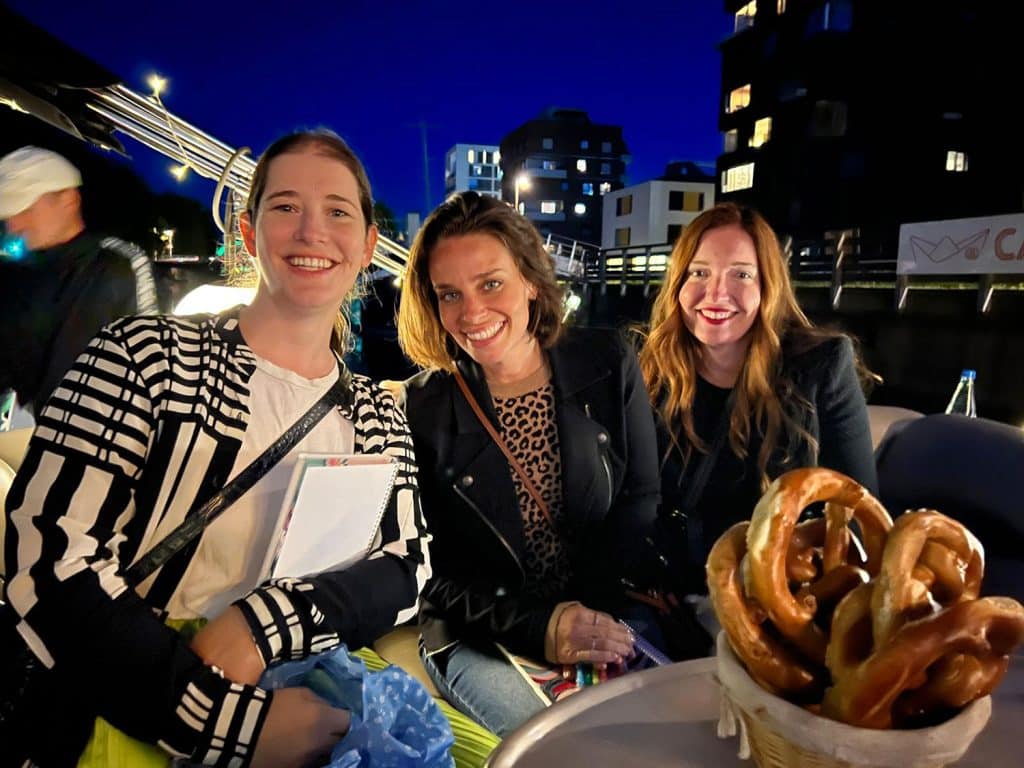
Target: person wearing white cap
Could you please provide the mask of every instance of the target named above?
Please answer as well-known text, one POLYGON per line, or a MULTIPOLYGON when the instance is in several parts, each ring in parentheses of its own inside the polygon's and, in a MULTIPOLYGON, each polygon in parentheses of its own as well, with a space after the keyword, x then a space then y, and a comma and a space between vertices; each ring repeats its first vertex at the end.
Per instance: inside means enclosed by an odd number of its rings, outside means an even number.
POLYGON ((137 248, 114 238, 101 238, 86 231, 81 202, 82 177, 77 168, 61 155, 46 149, 26 145, 0 158, 0 216, 8 235, 22 240, 27 253, 18 260, 0 261, 0 303, 8 320, 0 325, 0 392, 13 388, 19 401, 38 413, 76 357, 100 328, 122 315, 156 313, 156 291, 147 257, 137 248))

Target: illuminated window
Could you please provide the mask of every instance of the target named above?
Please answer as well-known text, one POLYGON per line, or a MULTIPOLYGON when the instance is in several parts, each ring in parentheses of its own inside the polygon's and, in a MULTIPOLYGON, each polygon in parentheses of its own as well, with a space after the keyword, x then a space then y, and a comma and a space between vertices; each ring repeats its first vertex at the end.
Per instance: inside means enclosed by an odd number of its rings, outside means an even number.
POLYGON ((786 4, 786 0, 777 0, 777 15, 781 15, 785 12, 787 3, 786 4))
POLYGON ((473 166, 471 171, 473 176, 479 176, 483 175, 483 170, 481 165, 478 164, 473 166))
POLYGON ((500 150, 495 150, 493 154, 493 160, 494 164, 499 164, 500 162, 501 157, 500 150))
POLYGON ((727 113, 733 113, 748 106, 750 102, 751 92, 751 88, 750 84, 746 84, 732 90, 729 95, 726 107, 727 113))
POLYGON ((739 9, 735 15, 734 32, 737 33, 753 26, 757 10, 756 5, 756 0, 753 0, 739 9))
POLYGON ((606 162, 605 163, 601 163, 600 170, 601 175, 611 175, 611 164, 606 162))
POLYGON ((576 160, 576 167, 577 171, 582 172, 587 172, 587 161, 581 158, 576 160))
POLYGON ((610 183, 606 182, 602 182, 599 187, 599 194, 602 196, 611 191, 611 187, 610 183))
POLYGON ((965 152, 950 150, 947 153, 945 170, 952 172, 966 172, 968 169, 968 159, 965 152))
POLYGON ((756 120, 754 128, 754 132, 749 141, 749 147, 758 148, 768 141, 771 135, 772 119, 770 116, 756 120))
POLYGON ((621 197, 616 200, 616 215, 621 216, 631 214, 633 209, 633 196, 629 194, 621 197))
POLYGON ((724 153, 729 153, 736 150, 738 142, 738 129, 733 129, 728 131, 724 135, 724 147, 723 149, 724 153))
POLYGON ((627 227, 615 229, 615 246, 622 247, 630 245, 630 228, 627 227))
POLYGON ((475 162, 475 152, 472 148, 467 151, 467 162, 471 164, 475 162))
POLYGON ((586 182, 582 184, 582 193, 586 196, 594 196, 594 187, 593 183, 586 182))
POLYGON ((704 207, 704 194, 696 191, 674 190, 669 192, 669 211, 700 212, 704 207))
POLYGON ((546 160, 542 162, 542 166, 543 170, 557 170, 558 166, 557 162, 552 160, 546 160))
POLYGON ((542 140, 542 149, 549 150, 553 149, 553 138, 548 137, 544 137, 542 140))
POLYGON ((754 181, 754 163, 746 163, 728 169, 722 173, 721 185, 723 193, 752 188, 754 181))
POLYGON ((601 148, 602 153, 612 153, 612 147, 611 142, 607 142, 602 142, 602 150, 601 148))
POLYGON ((557 201, 545 200, 546 201, 541 201, 540 210, 542 214, 556 214, 558 205, 557 201))
POLYGON ((580 149, 583 150, 589 149, 589 141, 585 139, 580 141, 580 149))
POLYGON ((579 202, 574 205, 574 213, 577 215, 584 215, 587 210, 586 204, 579 202))

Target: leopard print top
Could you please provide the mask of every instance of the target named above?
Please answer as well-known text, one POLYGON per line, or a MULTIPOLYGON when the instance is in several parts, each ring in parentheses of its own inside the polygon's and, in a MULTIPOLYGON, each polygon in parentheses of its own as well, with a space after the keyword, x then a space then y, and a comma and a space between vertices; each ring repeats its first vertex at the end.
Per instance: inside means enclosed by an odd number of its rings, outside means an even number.
MULTIPOLYGON (((506 396, 495 394, 492 387, 492 397, 502 437, 547 505, 553 519, 561 526, 563 519, 563 505, 560 448, 553 385, 548 380, 540 386, 524 393, 506 396)), ((567 551, 560 536, 525 487, 518 474, 509 466, 515 488, 524 526, 526 553, 524 565, 527 574, 524 592, 543 599, 553 598, 563 592, 569 580, 570 568, 567 551)))

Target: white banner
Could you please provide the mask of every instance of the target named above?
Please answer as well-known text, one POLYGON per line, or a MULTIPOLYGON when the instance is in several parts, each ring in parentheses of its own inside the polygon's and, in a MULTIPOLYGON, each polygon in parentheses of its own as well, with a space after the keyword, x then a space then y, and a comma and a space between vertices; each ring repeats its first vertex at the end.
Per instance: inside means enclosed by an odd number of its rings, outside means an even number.
POLYGON ((1024 273, 1024 213, 1006 215, 904 224, 900 228, 897 272, 902 275, 955 274, 993 274, 1024 273))

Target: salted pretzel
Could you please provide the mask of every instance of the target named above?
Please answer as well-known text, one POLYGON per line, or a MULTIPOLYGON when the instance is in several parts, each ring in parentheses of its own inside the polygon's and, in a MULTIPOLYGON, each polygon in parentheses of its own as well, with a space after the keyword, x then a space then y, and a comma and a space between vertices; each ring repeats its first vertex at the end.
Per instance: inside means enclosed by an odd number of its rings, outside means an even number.
POLYGON ((994 597, 963 601, 925 617, 904 623, 883 645, 871 648, 872 584, 853 589, 840 603, 833 618, 831 639, 826 660, 835 684, 827 690, 822 705, 822 714, 855 726, 881 729, 894 727, 894 717, 906 713, 907 707, 919 712, 942 706, 961 706, 972 699, 989 694, 1002 677, 1008 665, 1008 655, 1024 641, 1024 607, 1012 599, 994 597), (932 667, 940 673, 936 679, 928 677, 932 667), (963 683, 968 690, 953 690, 963 683))
POLYGON ((906 513, 898 518, 887 540, 880 569, 872 592, 873 638, 876 647, 881 646, 907 621, 931 614, 938 608, 979 597, 984 566, 984 551, 982 545, 962 524, 934 510, 919 510, 906 513))
POLYGON ((746 541, 749 523, 743 522, 730 527, 718 540, 710 552, 706 566, 709 594, 719 620, 735 652, 744 663, 752 677, 764 688, 774 693, 786 696, 796 695, 822 685, 821 672, 767 632, 762 625, 765 619, 765 613, 748 601, 744 593, 740 570, 747 546, 746 541))
POLYGON ((777 630, 799 648, 806 657, 819 664, 824 663, 827 640, 826 633, 814 623, 817 604, 791 593, 787 571, 787 562, 797 521, 805 508, 814 502, 827 501, 822 561, 833 569, 846 562, 848 546, 852 538, 847 527, 850 520, 856 520, 862 533, 865 552, 864 567, 869 574, 877 573, 881 563, 886 537, 892 525, 891 519, 880 503, 855 481, 838 472, 820 468, 808 468, 790 471, 773 482, 754 510, 747 534, 748 551, 744 577, 747 598, 763 608, 777 630))

